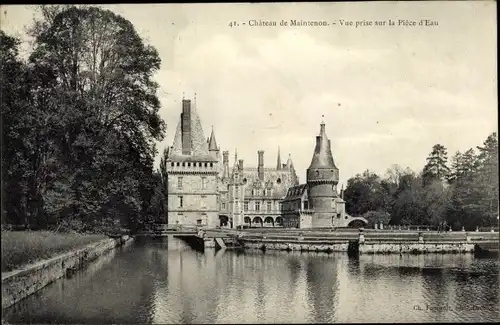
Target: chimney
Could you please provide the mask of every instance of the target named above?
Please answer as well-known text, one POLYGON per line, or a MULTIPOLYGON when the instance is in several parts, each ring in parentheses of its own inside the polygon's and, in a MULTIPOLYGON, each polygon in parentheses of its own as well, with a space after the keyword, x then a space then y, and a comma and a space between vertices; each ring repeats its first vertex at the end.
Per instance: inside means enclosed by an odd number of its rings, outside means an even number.
POLYGON ((280 170, 282 167, 280 155, 280 148, 278 147, 277 163, 277 170, 280 170))
POLYGON ((192 141, 191 136, 191 101, 189 100, 183 99, 182 104, 181 122, 182 144, 182 154, 187 155, 191 154, 192 141))
POLYGON ((264 181, 264 152, 263 150, 259 150, 258 153, 258 176, 260 181, 264 181))
POLYGON ((229 151, 223 151, 223 173, 222 177, 225 179, 229 177, 229 151))
POLYGON ((238 164, 240 172, 243 171, 243 159, 239 159, 238 164))

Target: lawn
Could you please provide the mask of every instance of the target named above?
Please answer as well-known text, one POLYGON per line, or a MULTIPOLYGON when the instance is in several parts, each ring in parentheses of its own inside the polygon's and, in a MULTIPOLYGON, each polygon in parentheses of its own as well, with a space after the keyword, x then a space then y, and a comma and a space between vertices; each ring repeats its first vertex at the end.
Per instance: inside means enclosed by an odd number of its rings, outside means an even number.
POLYGON ((106 235, 90 235, 71 233, 55 233, 48 231, 1 231, 1 243, 2 247, 1 258, 1 272, 10 271, 28 264, 41 260, 50 258, 62 253, 75 249, 81 248, 87 244, 108 238, 106 235))

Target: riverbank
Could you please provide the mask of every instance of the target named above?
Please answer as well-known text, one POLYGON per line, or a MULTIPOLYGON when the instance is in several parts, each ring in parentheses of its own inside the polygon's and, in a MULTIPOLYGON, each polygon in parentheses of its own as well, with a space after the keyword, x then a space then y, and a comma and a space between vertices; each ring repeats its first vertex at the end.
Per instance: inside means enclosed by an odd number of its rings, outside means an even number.
MULTIPOLYGON (((12 305, 24 298, 36 292, 55 280, 60 278, 67 274, 80 268, 89 262, 97 258, 106 252, 124 244, 132 240, 132 237, 126 235, 115 238, 111 238, 101 235, 73 235, 75 240, 73 244, 65 241, 72 237, 58 237, 54 233, 55 242, 51 245, 46 242, 49 238, 35 234, 26 235, 30 240, 21 240, 16 249, 12 249, 12 245, 6 250, 11 254, 16 251, 23 252, 27 252, 29 247, 35 249, 35 252, 41 252, 52 255, 48 258, 41 261, 38 255, 38 261, 27 264, 22 264, 23 266, 7 272, 2 272, 2 309, 12 305), (38 248, 32 247, 33 243, 42 243, 46 245, 38 248), (56 246, 58 242, 62 246, 56 246)), ((23 258, 27 256, 36 256, 32 253, 25 253, 23 258)), ((2 265, 4 257, 4 247, 2 246, 2 265)), ((4 244, 3 232, 2 234, 2 245, 4 244)), ((23 235, 11 235, 10 240, 12 240, 12 236, 21 236, 23 235)), ((19 261, 23 259, 16 259, 19 261)))
POLYGON ((56 233, 49 231, 2 231, 1 236, 2 253, 1 272, 6 272, 21 268, 29 264, 32 264, 38 261, 45 260, 66 252, 83 247, 91 243, 109 238, 106 235, 94 234, 89 235, 74 233, 56 233))

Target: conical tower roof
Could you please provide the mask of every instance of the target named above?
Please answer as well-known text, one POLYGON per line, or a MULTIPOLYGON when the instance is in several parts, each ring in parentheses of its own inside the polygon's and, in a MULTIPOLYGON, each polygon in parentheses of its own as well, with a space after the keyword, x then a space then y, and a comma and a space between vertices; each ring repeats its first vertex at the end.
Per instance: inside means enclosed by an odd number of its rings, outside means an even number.
POLYGON ((320 126, 320 134, 316 138, 316 144, 314 152, 311 163, 308 169, 327 169, 336 168, 332 154, 331 149, 330 141, 326 134, 325 128, 325 124, 323 121, 320 126))
POLYGON ((213 125, 209 141, 209 151, 217 151, 218 149, 214 133, 213 125))

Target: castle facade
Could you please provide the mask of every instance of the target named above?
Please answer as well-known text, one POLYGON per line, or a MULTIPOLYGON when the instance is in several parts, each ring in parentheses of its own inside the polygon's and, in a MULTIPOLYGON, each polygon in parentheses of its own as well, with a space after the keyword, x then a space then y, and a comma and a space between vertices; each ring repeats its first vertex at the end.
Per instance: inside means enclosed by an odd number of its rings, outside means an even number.
POLYGON ((311 163, 307 171, 307 182, 300 185, 290 154, 286 163, 282 164, 278 147, 275 167, 265 167, 264 162, 264 150, 257 151, 257 166, 245 166, 243 158, 239 160, 235 151, 233 166, 229 162, 229 151, 223 151, 221 156, 213 128, 210 137, 205 139, 201 122, 194 105, 189 99, 183 99, 182 108, 173 143, 168 152, 167 163, 168 185, 168 224, 201 225, 210 227, 223 226, 234 228, 259 227, 290 227, 297 228, 342 227, 348 226, 355 219, 345 213, 345 203, 336 192, 340 172, 334 163, 329 140, 326 135, 325 124, 321 124, 320 135, 316 137, 316 145, 311 163))

